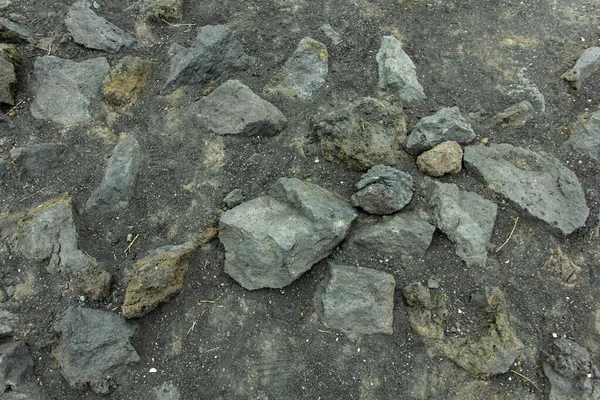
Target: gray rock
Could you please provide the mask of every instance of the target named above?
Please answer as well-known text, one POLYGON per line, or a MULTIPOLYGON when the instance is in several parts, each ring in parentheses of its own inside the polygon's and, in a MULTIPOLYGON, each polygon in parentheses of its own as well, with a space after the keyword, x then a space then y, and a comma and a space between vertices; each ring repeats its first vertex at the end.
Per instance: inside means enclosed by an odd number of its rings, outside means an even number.
POLYGON ((524 100, 507 108, 503 111, 496 114, 492 120, 493 125, 520 126, 524 125, 528 121, 534 116, 535 110, 532 104, 528 101, 524 100))
POLYGON ((136 43, 136 40, 130 35, 120 28, 111 23, 104 18, 97 15, 90 9, 78 2, 69 8, 65 22, 68 30, 75 42, 88 48, 106 51, 112 53, 116 53, 123 47, 129 47, 136 43))
POLYGON ((60 335, 60 341, 55 353, 60 368, 60 372, 72 387, 85 388, 88 384, 95 393, 108 394, 129 364, 139 362, 140 358, 128 340, 134 335, 134 328, 128 325, 123 317, 110 312, 84 308, 69 307, 62 318, 53 327, 60 335))
POLYGON ((339 33, 334 30, 330 24, 325 24, 321 25, 320 29, 331 41, 333 45, 337 45, 342 42, 341 35, 340 37, 339 33))
POLYGON ((392 165, 398 162, 399 141, 406 133, 406 124, 404 115, 401 109, 386 102, 371 98, 363 98, 350 103, 343 103, 330 112, 314 115, 311 119, 312 125, 320 140, 323 153, 329 161, 340 160, 350 170, 364 171, 378 164, 392 165))
POLYGON ((435 227, 420 218, 414 214, 408 214, 400 213, 389 217, 384 216, 382 220, 373 224, 367 224, 359 226, 352 235, 348 242, 348 245, 370 253, 388 256, 400 256, 404 255, 417 256, 423 256, 430 246, 435 229, 435 227))
POLYGON ((413 194, 413 179, 410 174, 384 165, 376 165, 370 169, 367 173, 362 175, 360 180, 356 185, 357 191, 351 198, 354 205, 360 207, 368 213, 382 215, 391 214, 400 210, 406 206, 411 201, 413 194))
POLYGON ((326 76, 328 72, 328 53, 325 45, 309 37, 304 37, 301 41, 291 57, 287 60, 279 73, 278 79, 280 79, 284 92, 292 96, 304 99, 311 97, 312 93, 316 90, 324 86, 326 76))
POLYGON ((413 130, 403 143, 404 147, 408 153, 417 155, 445 141, 454 141, 460 144, 468 144, 475 140, 476 136, 472 128, 462 116, 458 107, 452 107, 450 108, 443 108, 434 115, 422 118, 415 126, 413 130))
POLYGON ((600 68, 600 47, 591 47, 583 51, 583 52, 572 69, 563 74, 561 77, 571 84, 575 89, 579 90, 582 86, 584 82, 589 76, 600 68))
POLYGON ((580 154, 583 154, 597 161, 600 161, 600 111, 597 111, 589 115, 587 119, 582 119, 575 124, 570 137, 564 144, 571 147, 580 154))
POLYGON ((183 0, 145 0, 140 11, 139 17, 143 19, 160 21, 160 18, 179 20, 182 18, 182 6, 183 0))
POLYGON ((48 201, 40 206, 18 214, 12 214, 0 220, 0 229, 3 233, 3 240, 11 252, 22 257, 26 260, 45 264, 50 273, 63 275, 69 282, 69 288, 77 293, 84 294, 94 300, 100 300, 108 294, 111 278, 110 274, 101 268, 97 261, 87 256, 78 246, 78 237, 75 225, 71 200, 68 196, 48 201))
POLYGON ((589 212, 581 185, 573 172, 565 167, 557 160, 550 156, 541 155, 532 151, 512 146, 508 144, 501 144, 488 147, 482 146, 470 146, 465 149, 464 160, 466 168, 477 173, 491 189, 501 194, 521 209, 537 219, 545 222, 556 231, 566 235, 583 226, 588 216, 589 212))
POLYGON ((0 391, 2 399, 11 400, 23 399, 24 400, 33 400, 42 399, 40 387, 36 380, 33 360, 29 350, 24 342, 20 341, 18 342, 8 342, 0 345, 0 391))
POLYGON ((88 108, 93 98, 100 94, 102 83, 109 69, 109 65, 106 58, 97 58, 79 62, 75 62, 52 56, 45 56, 36 58, 33 71, 34 81, 33 91, 35 96, 31 106, 32 115, 38 119, 46 119, 66 125, 74 124, 86 121, 91 118, 88 108))
POLYGON ((140 147, 134 135, 130 134, 118 144, 108 162, 103 179, 98 188, 93 191, 85 206, 86 212, 112 213, 120 211, 126 208, 133 193, 136 177, 139 170, 141 159, 140 147))
POLYGON ((149 313, 161 304, 166 302, 181 291, 185 274, 188 268, 187 258, 195 251, 195 246, 188 244, 176 246, 166 246, 156 249, 147 256, 137 261, 132 272, 132 278, 127 286, 122 311, 124 318, 138 318, 149 313))
POLYGON ((10 155, 14 163, 20 171, 21 177, 30 178, 37 178, 46 175, 49 171, 61 166, 62 156, 66 148, 65 144, 59 143, 47 143, 45 144, 33 145, 26 147, 21 147, 10 149, 10 155))
POLYGON ((199 30, 194 45, 189 49, 179 46, 179 50, 172 60, 169 77, 161 91, 162 95, 170 93, 182 85, 197 84, 206 84, 221 77, 246 68, 250 62, 250 57, 246 54, 230 29, 222 25, 206 25, 199 30))
POLYGON ((563 338, 559 338, 552 343, 546 350, 542 351, 542 362, 543 370, 550 384, 550 390, 548 398, 552 400, 573 400, 577 399, 586 400, 596 400, 600 399, 600 369, 596 366, 587 350, 578 344, 570 340, 563 338))
POLYGON ((534 108, 535 112, 544 113, 546 108, 545 97, 538 88, 526 75, 527 69, 522 67, 516 74, 517 82, 513 82, 508 88, 504 88, 500 87, 499 90, 510 98, 514 103, 529 102, 534 108))
POLYGON ((372 269, 338 265, 330 263, 326 277, 321 284, 323 286, 322 293, 317 292, 317 301, 322 309, 322 322, 327 326, 348 333, 369 334, 382 333, 393 334, 393 301, 395 286, 395 280, 392 275, 372 269))
POLYGON ((11 105, 15 105, 15 92, 17 81, 16 71, 20 67, 21 59, 20 55, 15 45, 11 44, 2 44, 0 46, 0 103, 5 103, 11 105))
POLYGON ((0 338, 7 336, 12 336, 15 332, 15 330, 19 322, 19 316, 8 311, 4 310, 0 310, 0 338))
POLYGON ((12 43, 24 41, 31 43, 36 43, 33 34, 26 28, 5 18, 0 17, 0 39, 4 42, 12 43))
POLYGON ((422 87, 418 81, 416 71, 416 67, 410 58, 403 50, 401 42, 393 36, 389 35, 382 37, 381 46, 376 56, 378 65, 379 79, 379 87, 391 91, 401 99, 407 102, 422 100, 426 98, 422 87))
POLYGON ((229 193, 223 200, 226 206, 230 209, 240 204, 244 201, 244 197, 243 193, 241 189, 235 189, 229 193))
POLYGON ((225 272, 245 288, 251 290, 263 288, 280 288, 290 284, 319 261, 327 256, 347 235, 350 225, 357 215, 351 206, 328 191, 314 184, 294 179, 281 178, 271 188, 268 196, 264 196, 245 202, 223 214, 219 224, 219 238, 226 249, 225 272))
POLYGON ((229 80, 217 88, 208 96, 193 104, 190 110, 196 116, 198 125, 216 134, 225 135, 266 136, 272 136, 283 130, 287 124, 287 118, 274 106, 254 93, 246 86, 236 80, 229 80))
POLYGON ((460 190, 455 184, 448 184, 429 180, 428 187, 429 204, 433 209, 437 227, 455 244, 455 252, 469 266, 484 266, 487 258, 487 247, 492 234, 497 212, 497 205, 474 193, 460 190))

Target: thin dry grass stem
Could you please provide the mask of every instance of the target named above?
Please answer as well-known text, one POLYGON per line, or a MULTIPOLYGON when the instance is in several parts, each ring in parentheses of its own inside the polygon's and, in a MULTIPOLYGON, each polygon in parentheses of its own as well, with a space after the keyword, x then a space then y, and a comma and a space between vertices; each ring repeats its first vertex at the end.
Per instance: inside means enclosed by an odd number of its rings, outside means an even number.
POLYGON ((509 235, 509 236, 501 246, 497 248, 495 252, 497 253, 498 252, 507 244, 512 237, 516 229, 519 217, 517 216, 514 220, 514 225, 509 235))

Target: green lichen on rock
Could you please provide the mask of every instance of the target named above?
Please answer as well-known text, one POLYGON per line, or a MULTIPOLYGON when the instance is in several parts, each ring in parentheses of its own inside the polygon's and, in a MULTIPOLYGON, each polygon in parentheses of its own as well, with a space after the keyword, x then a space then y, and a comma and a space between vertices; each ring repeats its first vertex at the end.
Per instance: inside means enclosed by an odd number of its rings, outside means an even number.
POLYGON ((151 65, 150 61, 140 59, 128 56, 123 59, 120 64, 110 71, 105 80, 103 92, 107 100, 113 105, 126 107, 134 104, 137 100, 139 93, 146 87, 151 65))

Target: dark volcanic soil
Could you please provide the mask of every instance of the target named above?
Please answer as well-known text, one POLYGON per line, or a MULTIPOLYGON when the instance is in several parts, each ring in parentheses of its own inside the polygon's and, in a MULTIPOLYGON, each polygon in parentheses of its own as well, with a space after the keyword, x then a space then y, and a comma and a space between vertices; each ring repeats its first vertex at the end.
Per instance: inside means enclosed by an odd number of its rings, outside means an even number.
MULTIPOLYGON (((376 54, 383 34, 396 34, 415 63, 427 100, 403 105, 409 133, 418 120, 444 107, 458 106, 483 142, 505 143, 551 154, 574 171, 582 184, 590 212, 587 225, 567 237, 555 236, 546 225, 528 218, 466 171, 439 179, 494 200, 499 206, 486 267, 468 267, 455 255, 453 243, 437 231, 425 257, 409 261, 345 252, 343 244, 327 259, 344 264, 372 268, 393 274, 397 282, 392 335, 347 335, 320 324, 314 304, 315 287, 325 277, 326 259, 285 289, 247 291, 223 272, 224 250, 217 237, 201 246, 190 263, 182 292, 168 303, 132 323, 139 325, 132 343, 142 360, 129 368, 109 397, 119 399, 172 399, 158 390, 176 386, 181 399, 543 399, 548 383, 541 368, 539 353, 556 336, 565 336, 584 346, 600 364, 600 240, 593 232, 597 224, 600 183, 598 163, 572 152, 563 145, 579 116, 600 107, 600 73, 594 74, 578 92, 559 77, 573 65, 584 49, 600 42, 600 5, 597 0, 457 1, 386 0, 326 1, 286 0, 184 0, 182 21, 149 22, 152 37, 143 46, 111 54, 82 47, 71 40, 64 21, 70 1, 14 0, 0 14, 30 29, 37 39, 52 37, 51 55, 78 61, 104 56, 113 68, 127 54, 153 61, 148 84, 133 107, 123 114, 99 98, 91 105, 92 121, 68 127, 32 118, 29 107, 33 96, 30 85, 35 59, 49 53, 27 43, 17 46, 24 60, 18 74, 17 101, 22 101, 11 113, 12 128, 0 123, 0 157, 10 160, 10 148, 58 141, 67 145, 64 165, 32 180, 11 169, 0 186, 0 213, 10 214, 34 207, 68 192, 78 213, 101 180, 107 160, 122 133, 134 134, 142 147, 142 164, 128 208, 114 219, 104 220, 83 213, 77 221, 80 247, 113 274, 112 296, 96 303, 65 290, 60 278, 40 269, 25 270, 14 260, 2 261, 2 288, 19 287, 19 291, 0 306, 21 316, 16 339, 25 341, 32 351, 39 383, 48 399, 96 399, 108 397, 70 387, 59 372, 53 354, 58 338, 51 326, 71 304, 119 312, 125 290, 123 271, 158 246, 179 244, 211 228, 224 207, 222 200, 232 189, 241 188, 247 200, 262 195, 280 177, 307 179, 349 200, 360 174, 325 160, 314 140, 310 117, 339 103, 369 96, 378 98, 376 54), (169 73, 171 44, 190 46, 200 26, 227 24, 254 61, 249 69, 232 75, 280 109, 289 121, 286 129, 274 137, 216 136, 194 131, 176 112, 222 82, 184 87, 167 96, 158 95, 169 73), (473 292, 485 285, 498 286, 507 296, 512 327, 525 346, 511 371, 489 378, 475 378, 449 360, 428 355, 426 347, 411 330, 401 290, 407 283, 437 278, 450 310, 448 336, 462 335, 450 327, 481 323, 464 311, 473 292), (263 91, 305 35, 328 45, 329 69, 325 87, 305 101, 263 91), (516 102, 506 93, 518 84, 520 72, 545 96, 545 109, 522 126, 489 126, 489 118, 516 102), (544 264, 558 246, 582 268, 582 278, 571 288, 550 275, 544 264), (343 40, 336 46, 319 28, 329 22, 343 40), (510 235, 516 215, 520 220, 510 240, 499 252, 495 251, 510 235), (127 234, 140 235, 126 254, 127 234)), ((96 13, 134 35, 136 11, 133 1, 99 0, 96 13)), ((396 167, 414 176, 416 193, 408 209, 427 212, 423 181, 413 156, 404 153, 396 167)))

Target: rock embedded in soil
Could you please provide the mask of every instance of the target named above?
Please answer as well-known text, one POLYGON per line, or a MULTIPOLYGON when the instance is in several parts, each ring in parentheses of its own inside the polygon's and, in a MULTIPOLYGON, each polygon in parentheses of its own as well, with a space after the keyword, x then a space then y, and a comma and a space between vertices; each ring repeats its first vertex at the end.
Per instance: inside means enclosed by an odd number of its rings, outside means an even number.
POLYGON ((337 329, 347 333, 368 334, 382 333, 392 334, 395 279, 391 274, 367 268, 359 268, 329 263, 327 275, 321 284, 323 288, 317 292, 317 300, 322 308, 321 320, 327 327, 337 329))
POLYGON ((600 68, 600 47, 591 47, 583 51, 583 52, 572 69, 563 74, 561 77, 577 90, 581 88, 586 79, 600 68))
POLYGON ((88 48, 106 51, 112 53, 116 53, 124 47, 130 47, 136 43, 134 37, 108 21, 104 18, 99 16, 86 6, 77 2, 69 8, 65 22, 67 29, 75 42, 88 48))
POLYGON ((429 180, 428 187, 429 204, 433 209, 437 227, 455 244, 455 252, 469 266, 484 266, 487 259, 487 247, 492 234, 497 212, 497 205, 475 193, 461 190, 454 184, 448 184, 429 180))
POLYGON ((145 0, 142 5, 139 14, 139 18, 147 20, 151 20, 160 21, 160 19, 175 20, 180 20, 182 17, 182 6, 183 0, 145 0))
POLYGON ((422 118, 415 126, 413 130, 403 143, 404 147, 408 153, 418 155, 425 151, 430 149, 439 144, 446 141, 454 141, 460 144, 468 144, 475 140, 476 136, 469 123, 463 118, 458 107, 453 107, 449 108, 442 108, 436 114, 422 118))
POLYGON ((139 362, 140 358, 130 342, 134 332, 134 328, 128 325, 123 317, 110 312, 86 308, 69 307, 61 319, 55 323, 54 328, 60 335, 60 341, 54 353, 62 375, 72 387, 82 389, 89 385, 94 392, 101 394, 107 394, 114 387, 129 364, 139 362))
POLYGON ((33 360, 27 345, 22 340, 0 344, 0 393, 2 393, 2 398, 8 400, 16 400, 20 399, 29 400, 39 400, 47 398, 42 395, 40 386, 36 379, 33 360))
POLYGON ((20 172, 20 178, 33 179, 47 175, 49 171, 55 170, 62 166, 62 156, 66 149, 65 145, 61 143, 44 143, 46 144, 31 145, 27 147, 18 147, 10 150, 10 154, 14 164, 20 172))
POLYGON ((17 77, 16 73, 21 63, 21 57, 15 45, 0 43, 0 103, 3 103, 11 105, 15 105, 15 92, 17 84, 17 77))
POLYGON ((570 147, 580 154, 588 156, 596 161, 600 161, 600 111, 595 111, 586 118, 581 118, 573 127, 571 136, 565 143, 565 145, 570 147))
POLYGON ((392 257, 408 255, 411 256, 423 256, 430 246, 435 229, 435 227, 414 214, 399 213, 392 216, 385 216, 379 221, 375 223, 361 225, 356 228, 348 241, 348 246, 353 247, 372 254, 392 257))
POLYGON ((32 90, 35 96, 31 106, 31 114, 38 119, 44 119, 63 124, 68 125, 84 122, 92 118, 88 109, 92 101, 100 92, 103 81, 109 69, 109 65, 106 58, 101 57, 80 62, 76 62, 52 56, 45 56, 36 58, 33 74, 34 81, 32 90))
POLYGON ((295 179, 281 178, 270 188, 268 196, 264 196, 245 202, 223 214, 219 223, 219 238, 225 249, 225 271, 243 287, 250 290, 265 288, 281 288, 290 284, 319 261, 328 256, 335 247, 346 237, 351 223, 357 216, 356 210, 332 193, 314 184, 295 179))
POLYGON ((532 104, 528 101, 524 100, 507 108, 501 112, 496 114, 493 119, 493 125, 520 126, 522 126, 534 116, 535 110, 532 104))
POLYGON ((574 342, 565 338, 560 338, 552 342, 552 344, 542 351, 542 364, 544 373, 550 384, 549 399, 576 399, 595 400, 600 399, 600 370, 586 349, 574 342))
POLYGON ((26 28, 5 18, 0 17, 0 39, 4 42, 12 43, 16 43, 25 41, 31 43, 36 43, 33 34, 26 28))
POLYGON ((241 45, 230 29, 223 25, 206 25, 199 29, 194 45, 189 49, 178 46, 177 51, 172 60, 169 76, 160 94, 169 94, 182 85, 200 84, 204 85, 245 68, 250 64, 251 59, 244 51, 241 45))
POLYGON ((536 153, 530 150, 512 146, 508 144, 499 144, 488 147, 484 146, 470 146, 465 148, 464 161, 466 168, 478 174, 491 189, 499 193, 530 215, 546 223, 554 230, 564 235, 568 235, 585 224, 589 211, 582 188, 575 174, 553 157, 536 153))
POLYGON ((118 144, 109 160, 101 183, 92 193, 85 206, 85 212, 95 212, 103 214, 118 212, 126 208, 133 193, 136 177, 140 168, 141 158, 141 153, 140 146, 134 135, 129 134, 118 144))
POLYGON ((111 104, 119 106, 129 106, 136 103, 138 95, 146 86, 152 63, 149 61, 138 58, 127 56, 113 69, 109 73, 104 82, 103 93, 105 97, 111 104))
POLYGON ((403 44, 393 36, 389 35, 382 37, 381 46, 376 56, 378 65, 379 79, 379 88, 388 90, 394 94, 400 99, 406 102, 421 100, 426 98, 422 87, 418 81, 415 65, 407 54, 403 51, 403 44))
POLYGON ((410 203, 413 195, 413 179, 411 175, 407 173, 388 166, 381 165, 377 165, 361 176, 361 180, 356 185, 357 191, 351 198, 354 205, 361 208, 365 211, 372 214, 383 215, 391 214, 400 210, 410 203))
POLYGON ((439 177, 448 174, 455 174, 461 171, 462 165, 463 150, 459 144, 453 141, 447 141, 437 145, 431 149, 424 152, 417 157, 417 165, 420 171, 430 176, 439 177))
POLYGON ((7 336, 12 336, 15 332, 17 326, 19 322, 19 316, 8 311, 0 309, 0 338, 3 338, 7 336))
POLYGON ((199 126, 219 135, 266 136, 272 136, 282 131, 287 124, 287 118, 274 106, 254 93, 246 86, 237 80, 230 80, 221 85, 210 94, 188 108, 194 116, 199 126))
POLYGON ((559 280, 560 282, 568 287, 573 287, 577 282, 581 280, 582 274, 581 268, 574 263, 568 255, 561 250, 560 246, 558 246, 554 253, 549 258, 545 264, 549 274, 559 280))
POLYGON ((401 109, 384 101, 366 97, 350 103, 341 103, 332 110, 327 112, 323 111, 311 117, 311 123, 319 139, 323 153, 329 161, 340 160, 349 170, 364 171, 378 164, 393 165, 398 162, 398 154, 400 142, 406 133, 406 124, 405 117, 401 109))
POLYGON ((179 293, 183 286, 183 280, 188 268, 187 258, 195 251, 195 246, 188 244, 174 246, 165 246, 156 249, 147 256, 137 261, 131 273, 131 280, 126 288, 125 298, 122 308, 124 318, 139 318, 149 313, 161 304, 166 302, 179 293))

